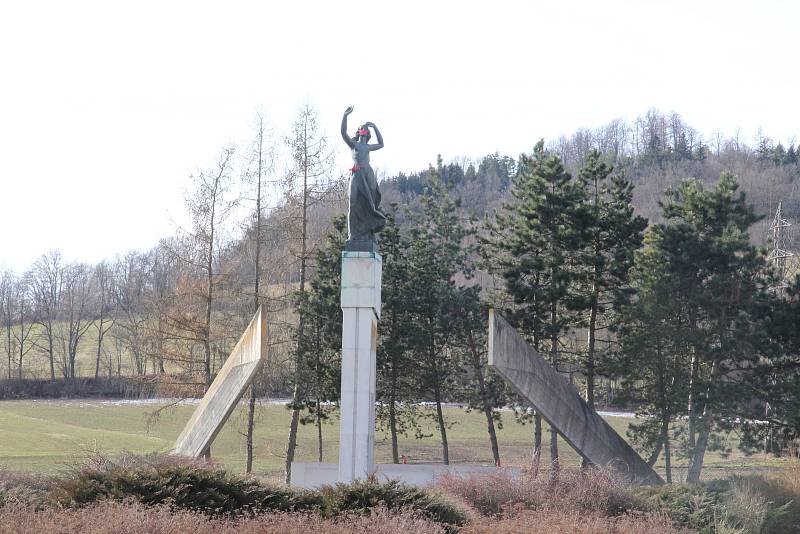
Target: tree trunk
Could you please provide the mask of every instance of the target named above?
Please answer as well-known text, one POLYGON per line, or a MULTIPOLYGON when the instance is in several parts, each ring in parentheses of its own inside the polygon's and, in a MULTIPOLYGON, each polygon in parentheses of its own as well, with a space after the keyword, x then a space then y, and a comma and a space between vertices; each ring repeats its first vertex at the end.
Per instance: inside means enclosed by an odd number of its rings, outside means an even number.
POLYGON ((495 428, 493 414, 493 410, 489 402, 485 381, 484 370, 477 348, 472 330, 467 327, 467 338, 472 356, 474 372, 478 380, 480 399, 487 422, 487 429, 489 436, 495 465, 500 467, 500 459, 499 450, 495 428))
POLYGON ((593 288, 593 300, 590 312, 588 330, 586 372, 586 401, 589 407, 593 410, 595 409, 594 387, 595 365, 596 326, 598 310, 598 304, 597 285, 595 281, 593 288))
POLYGON ((713 388, 720 372, 720 364, 719 360, 715 360, 712 364, 711 377, 709 387, 707 391, 705 404, 696 443, 687 473, 686 482, 691 483, 698 482, 703 465, 706 450, 713 420, 713 403, 711 397, 713 388))
MULTIPOLYGON (((557 321, 557 305, 554 301, 551 306, 551 327, 552 331, 551 336, 551 363, 554 369, 558 372, 558 337, 556 329, 557 321)), ((550 450, 552 470, 556 471, 560 468, 557 435, 556 429, 550 424, 550 450)))
MULTIPOLYGON (((18 355, 19 359, 18 364, 18 379, 22 381, 23 369, 24 343, 24 339, 21 335, 21 339, 19 343, 19 351, 18 355)), ((24 336, 24 322, 22 330, 24 336)))
POLYGON ((163 341, 163 334, 164 330, 163 323, 163 317, 159 312, 158 327, 157 347, 156 348, 157 352, 156 356, 158 365, 158 373, 165 374, 164 360, 163 341))
POLYGON ((8 314, 6 324, 7 345, 6 349, 7 351, 8 367, 7 372, 9 381, 12 377, 12 370, 13 350, 11 340, 11 331, 10 308, 7 308, 7 312, 8 314))
MULTIPOLYGON (((592 278, 592 286, 590 311, 587 338, 586 383, 586 402, 593 411, 595 408, 594 382, 595 376, 595 358, 596 328, 599 303, 600 281, 600 266, 597 260, 598 256, 602 253, 602 245, 597 231, 594 237, 593 249, 594 255, 592 278)), ((599 200, 600 194, 597 174, 594 179, 594 194, 593 198, 595 214, 599 213, 599 200)), ((583 457, 583 463, 584 467, 588 466, 588 460, 583 457)))
MULTIPOLYGON (((285 467, 285 478, 286 484, 291 484, 291 465, 294 460, 294 456, 296 447, 297 432, 300 413, 298 409, 293 409, 291 415, 288 439, 285 467)), ((298 386, 295 385, 293 393, 293 400, 299 398, 298 386)))
POLYGON ((538 476, 540 464, 542 448, 542 419, 541 415, 538 411, 534 411, 534 452, 533 456, 534 470, 534 476, 538 476))
POLYGON ((55 382, 54 358, 53 341, 51 327, 50 327, 47 334, 48 338, 48 346, 49 362, 51 381, 55 382))
POLYGON ((98 332, 98 337, 96 357, 95 376, 95 380, 99 379, 100 366, 100 362, 102 350, 103 326, 104 319, 101 312, 100 325, 98 332))
POLYGON ((554 473, 557 473, 560 468, 558 446, 557 438, 558 434, 555 428, 550 425, 550 445, 551 467, 554 473))
POLYGON ((445 424, 441 404, 439 389, 438 385, 434 389, 435 393, 436 411, 438 425, 440 430, 443 458, 443 462, 445 465, 449 465, 449 450, 445 424))
POLYGON ((321 463, 323 462, 323 447, 322 424, 321 401, 318 397, 316 400, 316 421, 318 444, 318 462, 321 463))
POLYGON ((656 378, 657 408, 660 412, 662 417, 660 436, 656 447, 648 460, 648 465, 652 468, 655 464, 663 447, 668 447, 669 432, 669 424, 671 416, 667 403, 664 370, 664 361, 659 337, 656 342, 657 346, 656 361, 656 378))
POLYGON ((687 437, 689 449, 694 450, 696 443, 696 425, 698 394, 699 356, 699 352, 694 342, 696 327, 694 314, 691 310, 689 321, 690 330, 692 334, 691 347, 692 354, 691 358, 689 382, 688 402, 687 409, 688 414, 687 431, 687 437))
POLYGON ((663 438, 664 446, 665 468, 666 482, 670 484, 672 483, 671 462, 671 450, 668 435, 663 438))
MULTIPOLYGON (((595 266, 595 281, 593 282, 592 293, 593 300, 590 309, 590 314, 588 327, 587 340, 586 377, 586 402, 590 409, 595 410, 595 405, 594 385, 595 377, 595 354, 596 332, 596 325, 598 310, 598 284, 596 280, 597 276, 597 266, 595 266)), ((590 460, 582 455, 581 464, 581 469, 588 469, 591 465, 590 460)))
MULTIPOLYGON (((305 290, 306 272, 307 238, 307 214, 309 193, 308 188, 308 162, 307 145, 303 146, 303 180, 301 245, 300 268, 300 279, 299 290, 302 294, 305 290)), ((296 382, 293 392, 293 406, 287 446, 285 479, 288 485, 290 481, 291 463, 294 457, 297 439, 296 437, 300 413, 297 407, 300 399, 300 390, 296 382)), ((304 332, 304 318, 302 313, 299 318, 298 333, 298 340, 302 339, 304 332)), ((307 128, 304 124, 304 143, 307 139, 307 128)), ((296 362, 296 373, 300 368, 299 362, 296 362)))
POLYGON ((389 402, 389 424, 391 439, 393 464, 399 464, 399 459, 398 440, 396 424, 396 399, 394 389, 394 385, 392 385, 389 402))
MULTIPOLYGON (((257 188, 256 201, 255 255, 254 262, 254 311, 258 311, 260 304, 260 251, 261 241, 260 237, 261 225, 261 188, 263 156, 263 120, 259 114, 258 148, 257 188)), ((246 468, 247 473, 252 472, 253 452, 254 418, 256 394, 255 387, 255 382, 250 386, 250 399, 248 405, 246 444, 247 451, 246 468)), ((262 334, 268 336, 268 331, 262 334)))
POLYGON ((255 406, 256 400, 255 385, 251 384, 249 390, 250 392, 248 404, 247 423, 246 446, 246 473, 251 473, 253 465, 253 441, 254 419, 255 406))
POLYGON ((657 441, 655 448, 648 458, 646 462, 649 467, 653 468, 659 457, 661 453, 664 442, 663 439, 663 431, 657 441))

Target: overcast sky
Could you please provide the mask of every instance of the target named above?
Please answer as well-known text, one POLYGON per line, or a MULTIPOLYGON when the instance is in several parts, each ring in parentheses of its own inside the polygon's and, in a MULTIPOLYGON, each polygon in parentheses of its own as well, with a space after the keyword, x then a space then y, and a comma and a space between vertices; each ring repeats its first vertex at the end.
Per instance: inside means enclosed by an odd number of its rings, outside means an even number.
POLYGON ((737 128, 751 138, 758 129, 782 142, 800 137, 800 9, 796 2, 602 0, 522 2, 482 1, 305 2, 29 1, 2 2, 0 17, 0 263, 21 271, 46 249, 59 248, 68 260, 97 261, 131 249, 146 249, 174 231, 174 221, 184 218, 182 200, 189 174, 211 165, 225 143, 247 143, 254 114, 260 108, 280 138, 304 102, 314 105, 336 148, 340 170, 347 169, 347 148, 335 137, 343 108, 355 104, 352 122, 374 121, 385 136, 386 148, 373 156, 374 165, 385 172, 412 171, 425 167, 440 152, 446 160, 498 152, 514 156, 530 149, 539 137, 551 138, 620 117, 631 119, 653 107, 666 112, 675 110, 707 136, 716 128, 730 134, 737 128))

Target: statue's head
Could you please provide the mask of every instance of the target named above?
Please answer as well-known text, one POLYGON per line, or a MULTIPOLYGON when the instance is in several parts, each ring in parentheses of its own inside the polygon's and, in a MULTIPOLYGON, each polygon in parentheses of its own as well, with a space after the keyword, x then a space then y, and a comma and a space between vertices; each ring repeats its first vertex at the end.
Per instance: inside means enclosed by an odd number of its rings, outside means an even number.
POLYGON ((363 125, 358 128, 356 135, 353 139, 354 142, 360 142, 358 141, 367 142, 371 139, 371 134, 367 125, 363 125))

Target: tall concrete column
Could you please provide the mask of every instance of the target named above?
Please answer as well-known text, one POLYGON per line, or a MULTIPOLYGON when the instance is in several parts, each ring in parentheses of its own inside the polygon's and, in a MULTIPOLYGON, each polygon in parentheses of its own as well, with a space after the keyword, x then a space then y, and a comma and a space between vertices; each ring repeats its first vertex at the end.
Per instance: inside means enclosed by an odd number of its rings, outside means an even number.
POLYGON ((376 375, 377 323, 380 316, 382 259, 378 253, 366 252, 344 251, 342 255, 342 272, 341 305, 343 312, 341 392, 340 406, 341 410, 338 480, 344 482, 367 477, 375 470, 373 454, 374 444, 376 375))

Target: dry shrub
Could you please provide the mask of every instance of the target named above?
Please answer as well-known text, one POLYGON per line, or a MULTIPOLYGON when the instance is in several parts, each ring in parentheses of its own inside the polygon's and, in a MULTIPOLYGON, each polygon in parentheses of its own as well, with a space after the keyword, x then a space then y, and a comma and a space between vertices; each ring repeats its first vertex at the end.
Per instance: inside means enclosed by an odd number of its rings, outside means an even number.
POLYGON ((70 471, 74 472, 91 471, 107 471, 115 469, 132 469, 185 467, 199 469, 207 469, 222 468, 221 464, 213 460, 206 460, 202 458, 193 459, 188 457, 154 452, 154 453, 139 454, 124 450, 118 456, 112 457, 97 451, 86 451, 86 454, 71 467, 70 471))
POLYGON ((393 513, 384 508, 376 508, 369 516, 351 516, 334 519, 324 519, 317 515, 311 514, 272 513, 250 517, 228 518, 212 518, 197 512, 171 510, 164 506, 147 507, 140 504, 107 501, 79 509, 63 509, 51 508, 39 511, 19 505, 10 505, 0 509, 0 532, 11 534, 38 534, 42 532, 72 534, 171 534, 187 532, 193 534, 283 534, 291 533, 310 534, 342 534, 346 533, 387 534, 413 533, 426 534, 441 534, 445 532, 442 526, 424 519, 409 511, 393 513))
POLYGON ((82 507, 103 500, 133 500, 148 505, 168 505, 172 508, 204 512, 208 514, 220 514, 300 511, 313 509, 321 505, 320 497, 309 492, 296 491, 284 485, 259 484, 256 480, 234 475, 215 465, 160 455, 137 456, 128 454, 115 461, 101 456, 94 457, 65 476, 56 479, 52 493, 53 497, 61 506, 82 507))
POLYGON ((158 455, 140 456, 127 454, 115 460, 99 455, 90 458, 67 475, 55 480, 52 495, 55 502, 64 507, 78 508, 106 500, 133 501, 146 505, 164 505, 173 510, 185 510, 213 515, 243 515, 285 512, 314 513, 325 519, 370 514, 374 509, 384 507, 393 513, 411 509, 421 517, 445 525, 452 532, 470 519, 465 510, 448 500, 438 491, 405 485, 395 481, 381 482, 374 478, 305 491, 278 484, 230 474, 219 466, 158 455))
POLYGON ((415 511, 424 517, 446 525, 451 525, 450 529, 454 530, 468 521, 468 515, 466 511, 446 498, 439 492, 428 488, 424 489, 395 481, 379 482, 374 476, 363 480, 357 480, 346 484, 340 483, 323 487, 308 493, 320 496, 321 504, 319 511, 324 517, 334 517, 344 514, 364 514, 377 507, 385 507, 392 511, 407 509, 415 511))
POLYGON ((739 523, 748 525, 762 523, 761 531, 771 533, 800 532, 800 462, 792 461, 780 469, 766 474, 752 475, 744 477, 733 477, 729 501, 725 503, 732 516, 739 523))
POLYGON ((9 504, 20 504, 32 506, 39 508, 46 506, 50 503, 50 493, 52 485, 52 478, 41 475, 15 472, 0 468, 0 507, 9 504))
POLYGON ((464 477, 454 476, 444 476, 438 482, 439 487, 468 504, 484 515, 497 516, 514 509, 547 510, 586 512, 596 512, 609 516, 615 516, 640 507, 639 501, 630 491, 622 479, 612 470, 605 468, 594 468, 585 470, 561 470, 557 476, 536 476, 526 471, 518 478, 499 473, 464 477))
POLYGON ((717 519, 717 524, 723 524, 730 528, 736 528, 745 532, 761 533, 771 514, 771 504, 762 492, 758 490, 752 482, 747 480, 733 480, 727 493, 722 510, 721 517, 717 519))
POLYGON ((461 531, 462 534, 509 534, 513 533, 582 534, 676 534, 690 531, 673 526, 669 520, 662 516, 651 514, 624 515, 615 517, 609 517, 597 512, 588 513, 575 510, 562 511, 552 510, 526 510, 514 516, 500 519, 492 518, 485 518, 470 525, 461 531))

